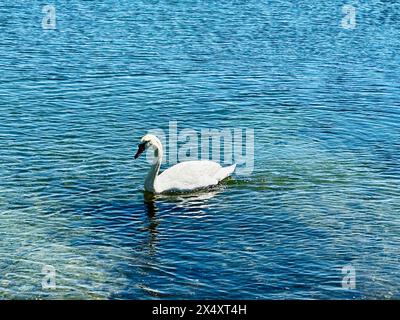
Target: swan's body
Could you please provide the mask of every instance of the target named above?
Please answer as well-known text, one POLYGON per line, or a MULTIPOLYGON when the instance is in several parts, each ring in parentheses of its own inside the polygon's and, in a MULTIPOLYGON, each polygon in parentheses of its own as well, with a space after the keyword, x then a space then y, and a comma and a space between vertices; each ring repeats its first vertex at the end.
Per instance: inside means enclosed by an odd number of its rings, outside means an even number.
POLYGON ((182 162, 175 165, 158 175, 162 159, 163 153, 162 145, 159 139, 153 135, 146 135, 141 140, 135 159, 147 148, 151 146, 154 150, 155 161, 153 163, 145 180, 144 187, 147 192, 158 193, 180 191, 189 191, 216 185, 222 180, 232 174, 236 166, 235 164, 227 167, 223 167, 219 164, 213 161, 206 160, 190 161, 182 162))

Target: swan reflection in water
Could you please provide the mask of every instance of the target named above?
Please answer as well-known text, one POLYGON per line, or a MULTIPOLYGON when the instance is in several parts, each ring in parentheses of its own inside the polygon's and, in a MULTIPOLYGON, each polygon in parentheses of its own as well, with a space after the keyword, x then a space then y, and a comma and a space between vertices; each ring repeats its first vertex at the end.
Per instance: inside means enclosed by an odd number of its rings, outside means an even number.
POLYGON ((144 202, 146 207, 146 211, 148 216, 154 216, 158 210, 156 203, 158 201, 163 204, 167 205, 171 205, 176 208, 184 209, 190 212, 191 210, 197 213, 202 209, 206 209, 209 208, 208 200, 212 199, 216 195, 221 192, 221 188, 212 188, 203 190, 193 193, 181 193, 159 194, 158 195, 148 192, 144 191, 144 202))
MULTIPOLYGON (((140 267, 142 276, 140 284, 136 286, 150 296, 160 298, 165 298, 169 297, 169 293, 157 288, 157 283, 153 283, 154 279, 146 277, 155 273, 164 272, 175 272, 167 267, 157 255, 160 239, 165 239, 165 231, 168 226, 160 227, 161 222, 160 217, 164 215, 165 219, 175 219, 187 218, 196 219, 208 216, 210 205, 209 200, 222 190, 220 187, 201 191, 194 193, 167 194, 157 195, 145 191, 143 192, 144 204, 144 209, 146 217, 145 226, 141 230, 149 233, 139 251, 146 253, 142 258, 140 267)), ((172 222, 163 220, 165 225, 172 222)))
POLYGON ((147 226, 142 229, 143 230, 149 231, 149 241, 148 243, 149 255, 153 256, 156 252, 157 237, 158 231, 157 229, 160 223, 158 216, 163 211, 158 208, 161 207, 166 207, 167 212, 171 212, 178 217, 183 214, 187 217, 189 213, 193 219, 203 217, 207 214, 206 211, 209 207, 208 201, 220 192, 221 192, 221 188, 214 188, 195 192, 197 193, 180 193, 156 195, 152 193, 144 191, 143 193, 144 201, 144 207, 147 218, 147 226), (158 201, 161 205, 157 205, 158 201))

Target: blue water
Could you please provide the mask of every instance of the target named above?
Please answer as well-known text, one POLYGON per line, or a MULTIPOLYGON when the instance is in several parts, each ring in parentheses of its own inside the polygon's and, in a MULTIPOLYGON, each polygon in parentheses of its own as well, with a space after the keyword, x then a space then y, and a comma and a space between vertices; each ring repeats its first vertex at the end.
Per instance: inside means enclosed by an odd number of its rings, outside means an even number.
POLYGON ((399 190, 400 166, 400 7, 397 1, 290 1, 221 0, 55 1, 57 30, 42 30, 42 1, 20 1, 2 0, 0 11, 0 299, 151 299, 155 298, 196 299, 400 299, 400 194, 399 190), (147 197, 143 192, 143 183, 149 164, 143 159, 133 161, 133 154, 140 137, 153 128, 167 130, 171 121, 177 121, 179 129, 224 128, 254 128, 254 170, 250 176, 237 175, 217 188, 189 195, 147 197), (350 30, 341 26, 343 4, 352 4, 356 9, 356 26, 350 30), (355 269, 355 289, 342 288, 342 267, 350 265, 355 269), (52 265, 56 271, 56 288, 43 287, 42 267, 52 265))

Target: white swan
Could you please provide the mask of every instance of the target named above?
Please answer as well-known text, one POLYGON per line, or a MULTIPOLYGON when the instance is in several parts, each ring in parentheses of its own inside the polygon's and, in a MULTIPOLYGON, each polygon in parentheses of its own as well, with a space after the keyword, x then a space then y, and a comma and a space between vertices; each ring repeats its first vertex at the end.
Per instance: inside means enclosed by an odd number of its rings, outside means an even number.
POLYGON ((158 176, 163 154, 163 149, 160 141, 155 135, 147 134, 141 140, 134 158, 137 159, 147 148, 152 147, 154 150, 155 161, 152 165, 145 180, 144 187, 147 192, 158 193, 178 191, 189 191, 216 185, 222 180, 228 177, 236 169, 236 164, 226 167, 221 167, 221 165, 213 161, 205 160, 181 162, 164 171, 158 176))

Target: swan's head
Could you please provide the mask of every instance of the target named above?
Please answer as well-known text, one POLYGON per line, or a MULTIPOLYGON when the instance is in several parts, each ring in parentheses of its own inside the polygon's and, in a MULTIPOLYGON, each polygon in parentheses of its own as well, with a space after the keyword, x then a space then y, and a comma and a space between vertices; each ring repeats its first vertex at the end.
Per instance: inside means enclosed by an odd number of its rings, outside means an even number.
POLYGON ((142 137, 139 144, 138 145, 138 149, 134 157, 136 159, 147 149, 150 147, 156 148, 157 149, 161 147, 161 143, 159 139, 154 135, 150 134, 146 134, 146 135, 142 137))

